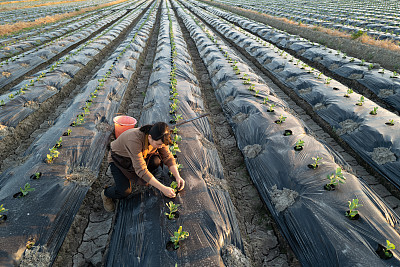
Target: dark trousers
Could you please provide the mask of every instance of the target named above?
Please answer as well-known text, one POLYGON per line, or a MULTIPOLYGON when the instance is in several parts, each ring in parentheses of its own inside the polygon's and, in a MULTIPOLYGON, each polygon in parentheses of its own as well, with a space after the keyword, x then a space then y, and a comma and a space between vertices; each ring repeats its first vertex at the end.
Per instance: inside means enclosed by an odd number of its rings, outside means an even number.
MULTIPOLYGON (((128 197, 132 190, 132 183, 135 182, 127 178, 117 166, 112 162, 109 165, 111 172, 115 182, 115 185, 110 187, 106 188, 104 193, 106 197, 114 199, 122 199, 128 197)), ((146 159, 147 167, 150 172, 154 172, 161 164, 161 159, 159 155, 153 155, 148 159, 146 159)), ((138 180, 142 178, 136 177, 138 180)))

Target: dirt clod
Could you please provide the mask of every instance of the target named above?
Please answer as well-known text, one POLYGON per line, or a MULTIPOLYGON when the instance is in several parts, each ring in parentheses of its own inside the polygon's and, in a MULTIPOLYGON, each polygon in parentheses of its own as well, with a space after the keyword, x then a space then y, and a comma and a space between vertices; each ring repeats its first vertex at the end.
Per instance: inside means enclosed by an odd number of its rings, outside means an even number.
POLYGON ((339 129, 335 132, 339 135, 342 135, 346 133, 352 132, 359 128, 360 124, 350 119, 348 119, 338 124, 341 126, 341 129, 339 129))
POLYGON ((30 249, 26 249, 19 266, 22 267, 45 267, 50 266, 50 262, 51 256, 50 258, 50 253, 46 251, 46 248, 42 246, 34 246, 30 249))
POLYGON ((242 266, 243 267, 250 267, 250 263, 249 261, 238 248, 232 245, 229 245, 222 248, 222 258, 224 262, 225 266, 230 267, 242 266))
POLYGON ((246 146, 243 150, 244 155, 249 158, 254 158, 258 156, 262 150, 262 146, 258 144, 253 144, 255 145, 250 145, 246 146))
POLYGON ((285 188, 282 190, 277 189, 277 185, 275 185, 271 187, 272 191, 271 195, 272 201, 278 213, 283 211, 290 206, 294 204, 295 200, 298 196, 299 194, 295 191, 285 188))
POLYGON ((395 162, 396 160, 396 155, 392 152, 391 152, 389 148, 381 147, 376 147, 371 154, 373 160, 377 163, 381 165, 384 164, 391 162, 395 162))
POLYGON ((65 177, 68 180, 79 184, 85 186, 91 185, 93 182, 97 177, 92 171, 92 170, 86 168, 80 167, 76 169, 70 174, 65 177))

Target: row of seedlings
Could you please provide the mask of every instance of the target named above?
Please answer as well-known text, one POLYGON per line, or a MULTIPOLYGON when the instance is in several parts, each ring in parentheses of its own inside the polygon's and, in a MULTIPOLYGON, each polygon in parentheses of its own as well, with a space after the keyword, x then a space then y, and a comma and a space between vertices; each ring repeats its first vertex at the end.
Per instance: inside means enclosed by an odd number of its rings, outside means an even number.
MULTIPOLYGON (((309 2, 305 5, 302 3, 300 4, 294 1, 291 7, 287 7, 283 10, 281 4, 275 3, 275 5, 279 5, 279 7, 274 7, 274 3, 265 10, 264 4, 258 3, 256 5, 252 4, 240 4, 240 7, 271 15, 277 17, 282 17, 299 23, 300 26, 303 23, 315 26, 321 26, 327 28, 338 29, 336 30, 352 33, 356 39, 356 37, 364 33, 380 40, 390 39, 392 40, 399 41, 400 27, 399 19, 390 16, 387 9, 385 9, 385 14, 376 18, 369 19, 369 18, 358 15, 357 17, 351 17, 347 14, 348 8, 340 4, 335 6, 334 12, 339 12, 340 16, 333 16, 322 12, 317 14, 313 14, 315 10, 315 3, 309 2), (299 10, 293 10, 293 6, 299 6, 295 9, 299 10), (300 5, 301 9, 298 9, 300 5)), ((231 1, 229 2, 224 2, 224 4, 237 4, 237 1, 231 1)), ((375 17, 379 11, 374 9, 373 13, 375 17)))
POLYGON ((289 34, 266 25, 235 14, 202 4, 202 7, 218 16, 238 25, 261 38, 307 62, 320 69, 351 87, 367 93, 371 92, 388 105, 398 112, 400 111, 400 75, 395 71, 390 71, 379 67, 379 65, 368 62, 364 60, 348 56, 344 53, 331 49, 319 44, 297 36, 289 34))
POLYGON ((397 129, 400 125, 400 120, 399 116, 379 106, 374 102, 361 95, 354 93, 352 89, 347 87, 315 70, 303 62, 285 54, 285 52, 271 45, 265 47, 265 42, 247 32, 243 33, 234 26, 223 22, 219 19, 203 13, 211 24, 233 42, 245 50, 253 57, 282 85, 292 90, 300 97, 310 104, 310 108, 333 128, 336 135, 346 142, 351 148, 359 154, 361 158, 397 187, 400 188, 400 142, 400 133, 397 129))
MULTIPOLYGON (((75 16, 71 18, 67 19, 63 19, 56 22, 47 24, 44 26, 39 27, 9 35, 4 38, 0 38, 0 51, 6 47, 10 45, 10 54, 18 53, 20 51, 13 51, 12 45, 16 44, 17 42, 21 42, 33 40, 35 42, 39 41, 43 44, 53 39, 61 36, 64 34, 69 32, 75 29, 68 28, 68 25, 73 25, 76 23, 83 23, 82 26, 83 26, 97 19, 97 15, 106 16, 110 14, 114 8, 124 8, 131 4, 131 1, 127 1, 122 3, 100 9, 84 13, 84 14, 75 16), (62 32, 56 31, 64 28, 68 32, 62 32)), ((5 55, 1 55, 2 59, 5 55)))
MULTIPOLYGON (((0 87, 3 87, 16 80, 37 67, 47 62, 75 45, 80 43, 84 40, 89 38, 100 32, 129 15, 126 9, 113 13, 108 16, 101 18, 102 19, 74 32, 65 38, 62 37, 43 46, 23 53, 11 58, 8 58, 0 63, 0 87)), ((142 1, 133 5, 134 9, 145 1, 142 1)))
POLYGON ((0 266, 13 266, 18 263, 37 266, 38 262, 29 262, 29 260, 42 260, 41 264, 48 266, 53 262, 61 245, 88 190, 97 176, 112 129, 110 124, 117 111, 132 78, 143 55, 154 25, 156 9, 159 3, 154 2, 151 8, 147 11, 134 28, 87 85, 82 89, 82 93, 76 96, 74 101, 58 118, 50 129, 36 139, 25 153, 27 158, 21 165, 8 169, 0 175, 0 202, 7 210, 7 220, 2 223, 0 229, 0 248, 3 252, 0 258, 0 266), (26 183, 30 183, 29 189, 35 188, 34 192, 19 198, 13 198, 13 193, 26 183), (56 158, 49 161, 49 147, 55 147, 63 134, 64 135, 56 158), (79 120, 79 125, 72 126, 74 121, 84 114, 83 120, 79 120))
MULTIPOLYGON (((232 204, 224 185, 223 170, 216 150, 213 144, 210 126, 206 118, 202 118, 194 122, 173 128, 174 145, 170 148, 172 153, 177 154, 177 159, 184 165, 180 173, 186 182, 185 189, 177 193, 177 197, 173 200, 162 197, 158 191, 149 188, 133 195, 131 199, 120 201, 106 265, 113 266, 121 265, 140 266, 180 266, 184 264, 206 266, 204 265, 221 266, 221 251, 223 246, 231 246, 237 255, 241 255, 242 244, 232 204), (180 241, 191 234, 184 242, 180 241)), ((167 122, 171 120, 179 123, 180 119, 176 120, 178 114, 184 119, 195 117, 204 111, 199 85, 193 73, 193 65, 180 29, 169 3, 163 2, 161 13, 161 22, 157 50, 149 83, 140 120, 141 125, 162 121, 167 122), (172 104, 177 104, 177 108, 173 108, 172 104)), ((159 179, 168 186, 172 180, 165 170, 159 179)))
POLYGON ((122 36, 144 11, 148 6, 150 2, 143 4, 111 27, 76 49, 53 64, 49 69, 36 73, 31 79, 25 80, 11 89, 10 94, 0 96, 0 122, 3 126, 3 132, 0 138, 2 140, 7 136, 12 139, 12 136, 20 134, 18 129, 27 123, 37 120, 38 115, 46 116, 45 112, 49 112, 49 103, 53 103, 53 101, 62 98, 70 93, 74 89, 76 81, 81 79, 83 75, 95 65, 114 43, 118 41, 118 36, 122 36))
POLYGON ((387 244, 386 252, 392 256, 387 262, 392 265, 398 264, 398 257, 393 250, 393 244, 398 246, 400 241, 398 217, 364 182, 345 170, 346 164, 343 159, 326 145, 316 140, 303 123, 291 113, 287 104, 276 97, 273 92, 227 45, 199 20, 191 14, 186 14, 182 7, 177 7, 177 12, 182 18, 191 35, 208 70, 216 96, 231 124, 239 147, 244 155, 248 171, 261 196, 303 266, 353 266, 357 264, 364 264, 372 266, 388 266, 375 252, 381 244, 387 244), (363 205, 359 210, 359 220, 350 220, 358 206, 363 205), (349 200, 351 204, 349 211, 346 206, 349 200))

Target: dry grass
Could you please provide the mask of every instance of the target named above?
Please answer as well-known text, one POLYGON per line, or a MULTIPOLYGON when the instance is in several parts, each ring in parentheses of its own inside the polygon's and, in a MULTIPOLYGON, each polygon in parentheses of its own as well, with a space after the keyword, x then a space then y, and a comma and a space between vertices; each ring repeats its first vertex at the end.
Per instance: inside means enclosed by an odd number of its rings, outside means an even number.
MULTIPOLYGON (((72 3, 84 1, 88 1, 86 0, 70 0, 68 1, 50 2, 41 4, 33 5, 25 5, 18 7, 9 7, 1 8, 0 11, 6 11, 22 9, 29 8, 47 6, 56 5, 68 3, 72 3)), ((16 2, 17 3, 21 3, 32 2, 28 0, 28 1, 10 2, 1 2, 0 5, 9 4, 13 3, 14 6, 16 2)))
POLYGON ((78 11, 50 16, 39 18, 32 22, 17 22, 13 24, 8 24, 0 25, 0 36, 7 36, 25 29, 30 28, 42 26, 47 24, 56 22, 60 20, 64 19, 83 14, 83 13, 91 11, 110 6, 127 1, 129 0, 116 0, 116 1, 100 5, 93 7, 85 8, 78 11))

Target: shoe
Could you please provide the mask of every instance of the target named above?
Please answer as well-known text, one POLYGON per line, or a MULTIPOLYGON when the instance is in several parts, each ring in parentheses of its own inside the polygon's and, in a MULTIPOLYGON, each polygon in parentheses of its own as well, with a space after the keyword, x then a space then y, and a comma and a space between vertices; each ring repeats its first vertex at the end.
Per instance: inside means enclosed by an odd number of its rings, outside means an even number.
POLYGON ((104 191, 105 191, 104 189, 101 193, 101 197, 103 202, 104 209, 108 212, 114 212, 115 210, 115 204, 112 198, 109 198, 104 195, 104 191))

